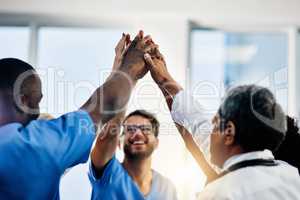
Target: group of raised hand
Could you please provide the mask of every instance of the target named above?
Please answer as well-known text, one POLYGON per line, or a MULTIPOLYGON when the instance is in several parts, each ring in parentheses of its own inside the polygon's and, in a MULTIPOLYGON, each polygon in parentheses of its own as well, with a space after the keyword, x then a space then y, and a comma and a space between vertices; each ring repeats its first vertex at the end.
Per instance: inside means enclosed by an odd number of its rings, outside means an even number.
MULTIPOLYGON (((159 45, 156 44, 150 35, 144 36, 144 31, 139 31, 139 32, 132 41, 129 34, 123 33, 121 38, 118 42, 115 48, 115 56, 114 60, 111 74, 108 79, 112 78, 113 74, 116 74, 122 72, 129 80, 132 84, 131 87, 135 85, 136 81, 142 78, 149 72, 150 72, 152 78, 157 85, 158 85, 165 97, 169 108, 171 107, 172 101, 173 96, 177 94, 182 88, 172 77, 168 71, 164 57, 159 50, 159 45)), ((121 120, 124 116, 125 109, 123 107, 123 111, 110 120, 109 123, 105 124, 105 128, 103 128, 101 133, 100 140, 105 139, 110 131, 110 135, 115 135, 117 131, 116 131, 116 127, 120 126, 121 120), (112 128, 113 125, 115 128, 112 128)))
POLYGON ((139 31, 136 37, 132 40, 130 39, 130 35, 123 33, 122 37, 115 48, 115 57, 112 71, 114 72, 118 70, 128 70, 122 68, 126 68, 130 67, 130 75, 134 75, 133 77, 137 79, 142 78, 149 70, 154 81, 158 84, 163 84, 167 81, 172 79, 167 69, 165 61, 163 55, 159 52, 159 47, 153 40, 150 35, 144 36, 144 31, 139 31))

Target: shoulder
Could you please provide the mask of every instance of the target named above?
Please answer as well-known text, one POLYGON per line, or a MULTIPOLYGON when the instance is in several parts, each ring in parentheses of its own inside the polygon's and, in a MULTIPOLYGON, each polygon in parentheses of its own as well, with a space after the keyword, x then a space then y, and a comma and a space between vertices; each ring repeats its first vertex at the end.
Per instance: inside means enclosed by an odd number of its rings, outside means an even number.
POLYGON ((36 135, 34 136, 45 138, 43 137, 55 138, 60 140, 64 139, 68 139, 74 141, 71 139, 77 138, 78 135, 82 138, 87 138, 93 140, 96 135, 94 124, 88 113, 82 110, 78 110, 78 111, 67 113, 57 118, 49 120, 40 119, 31 121, 29 124, 21 128, 20 131, 31 136, 36 135))
POLYGON ((228 188, 228 184, 225 184, 223 178, 220 178, 210 183, 199 193, 198 198, 199 199, 203 199, 210 200, 217 199, 222 200, 229 199, 233 199, 232 197, 231 190, 232 189, 228 188))
POLYGON ((124 173, 124 170, 121 163, 120 162, 116 157, 117 156, 113 156, 113 158, 108 162, 103 170, 103 174, 102 174, 101 178, 96 178, 95 171, 94 166, 93 168, 92 162, 90 162, 89 171, 89 177, 91 182, 94 183, 100 182, 102 181, 106 182, 110 182, 111 179, 116 179, 116 176, 121 174, 124 173))
POLYGON ((15 133, 19 132, 23 128, 22 124, 18 123, 11 123, 4 125, 0 126, 0 136, 1 138, 2 134, 5 134, 4 138, 5 137, 7 137, 11 135, 11 133, 15 133), (7 134, 8 133, 10 134, 7 134))
POLYGON ((270 194, 270 191, 275 190, 278 188, 282 188, 282 192, 286 189, 290 190, 290 189, 295 187, 299 187, 299 182, 297 185, 294 180, 299 179, 296 169, 292 167, 285 163, 280 163, 280 165, 275 167, 249 167, 237 170, 227 174, 212 182, 206 186, 199 196, 200 199, 240 199, 247 195, 259 195, 262 191, 266 194, 270 194), (289 185, 289 188, 286 186, 289 185))
POLYGON ((176 188, 172 181, 168 178, 162 175, 158 172, 154 170, 153 171, 153 180, 156 181, 152 184, 155 184, 157 189, 158 187, 160 191, 164 193, 171 193, 176 194, 176 188))
POLYGON ((173 185, 172 181, 168 178, 164 176, 160 173, 154 170, 152 170, 153 174, 153 179, 154 177, 157 181, 173 185))
POLYGON ((219 200, 228 199, 241 199, 244 195, 252 193, 253 194, 262 189, 262 188, 266 189, 268 186, 268 182, 266 185, 266 181, 258 181, 256 180, 266 179, 267 177, 263 170, 259 167, 247 167, 241 169, 230 172, 225 175, 220 177, 207 185, 204 189, 200 194, 200 198, 207 199, 221 199, 219 200))
POLYGON ((60 126, 60 128, 64 128, 65 129, 77 127, 79 126, 80 128, 85 129, 89 128, 91 129, 95 128, 91 125, 94 125, 92 120, 90 116, 86 111, 82 110, 77 110, 79 111, 76 111, 64 114, 57 118, 49 120, 42 119, 34 120, 28 124, 25 128, 28 127, 32 127, 36 126, 37 127, 41 127, 45 126, 46 127, 50 126, 54 128, 56 126, 60 126))

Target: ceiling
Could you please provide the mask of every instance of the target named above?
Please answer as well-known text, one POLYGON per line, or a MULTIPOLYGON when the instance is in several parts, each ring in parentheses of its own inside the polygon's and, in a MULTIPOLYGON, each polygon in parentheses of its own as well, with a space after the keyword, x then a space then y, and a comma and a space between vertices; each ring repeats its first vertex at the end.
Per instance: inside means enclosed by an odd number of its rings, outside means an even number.
POLYGON ((56 15, 79 17, 105 18, 121 20, 151 18, 159 19, 174 18, 184 18, 207 24, 224 23, 268 24, 283 25, 300 25, 300 0, 180 0, 153 0, 149 1, 133 0, 25 0, 0 0, 0 12, 5 13, 18 13, 56 15))

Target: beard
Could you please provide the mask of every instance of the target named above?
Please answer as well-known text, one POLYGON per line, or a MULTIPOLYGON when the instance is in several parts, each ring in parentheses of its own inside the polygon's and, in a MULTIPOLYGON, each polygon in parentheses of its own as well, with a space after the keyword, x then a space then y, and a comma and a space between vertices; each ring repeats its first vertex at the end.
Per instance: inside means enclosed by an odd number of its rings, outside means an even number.
POLYGON ((124 150, 125 157, 131 160, 142 160, 150 157, 155 149, 154 145, 149 145, 148 143, 146 150, 137 152, 132 151, 131 146, 128 144, 124 144, 123 150, 124 150))

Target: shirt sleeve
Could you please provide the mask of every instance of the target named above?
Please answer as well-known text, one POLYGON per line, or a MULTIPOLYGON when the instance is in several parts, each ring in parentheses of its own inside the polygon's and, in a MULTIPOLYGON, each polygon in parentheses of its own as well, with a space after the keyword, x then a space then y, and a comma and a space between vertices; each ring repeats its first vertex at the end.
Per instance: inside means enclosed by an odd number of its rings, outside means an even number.
POLYGON ((117 166, 119 163, 116 157, 114 155, 113 158, 109 161, 105 167, 105 168, 101 177, 97 179, 95 170, 93 166, 91 161, 90 160, 89 169, 89 174, 88 172, 89 179, 92 185, 92 186, 99 185, 104 185, 105 183, 109 183, 111 179, 113 173, 117 171, 117 166))
POLYGON ((171 114, 174 121, 178 124, 184 127, 191 133, 197 144, 201 149, 204 153, 209 154, 210 137, 209 136, 211 132, 211 123, 210 119, 211 115, 194 97, 187 92, 182 90, 174 97, 172 105, 171 114))
POLYGON ((82 163, 86 162, 89 156, 91 147, 95 138, 96 134, 94 124, 92 120, 87 112, 82 110, 78 110, 80 111, 73 112, 63 115, 57 119, 49 120, 36 120, 27 125, 22 131, 22 134, 27 135, 27 139, 31 142, 33 146, 44 146, 39 148, 42 152, 40 153, 43 155, 47 154, 59 167, 62 172, 66 169, 76 165, 82 163))

